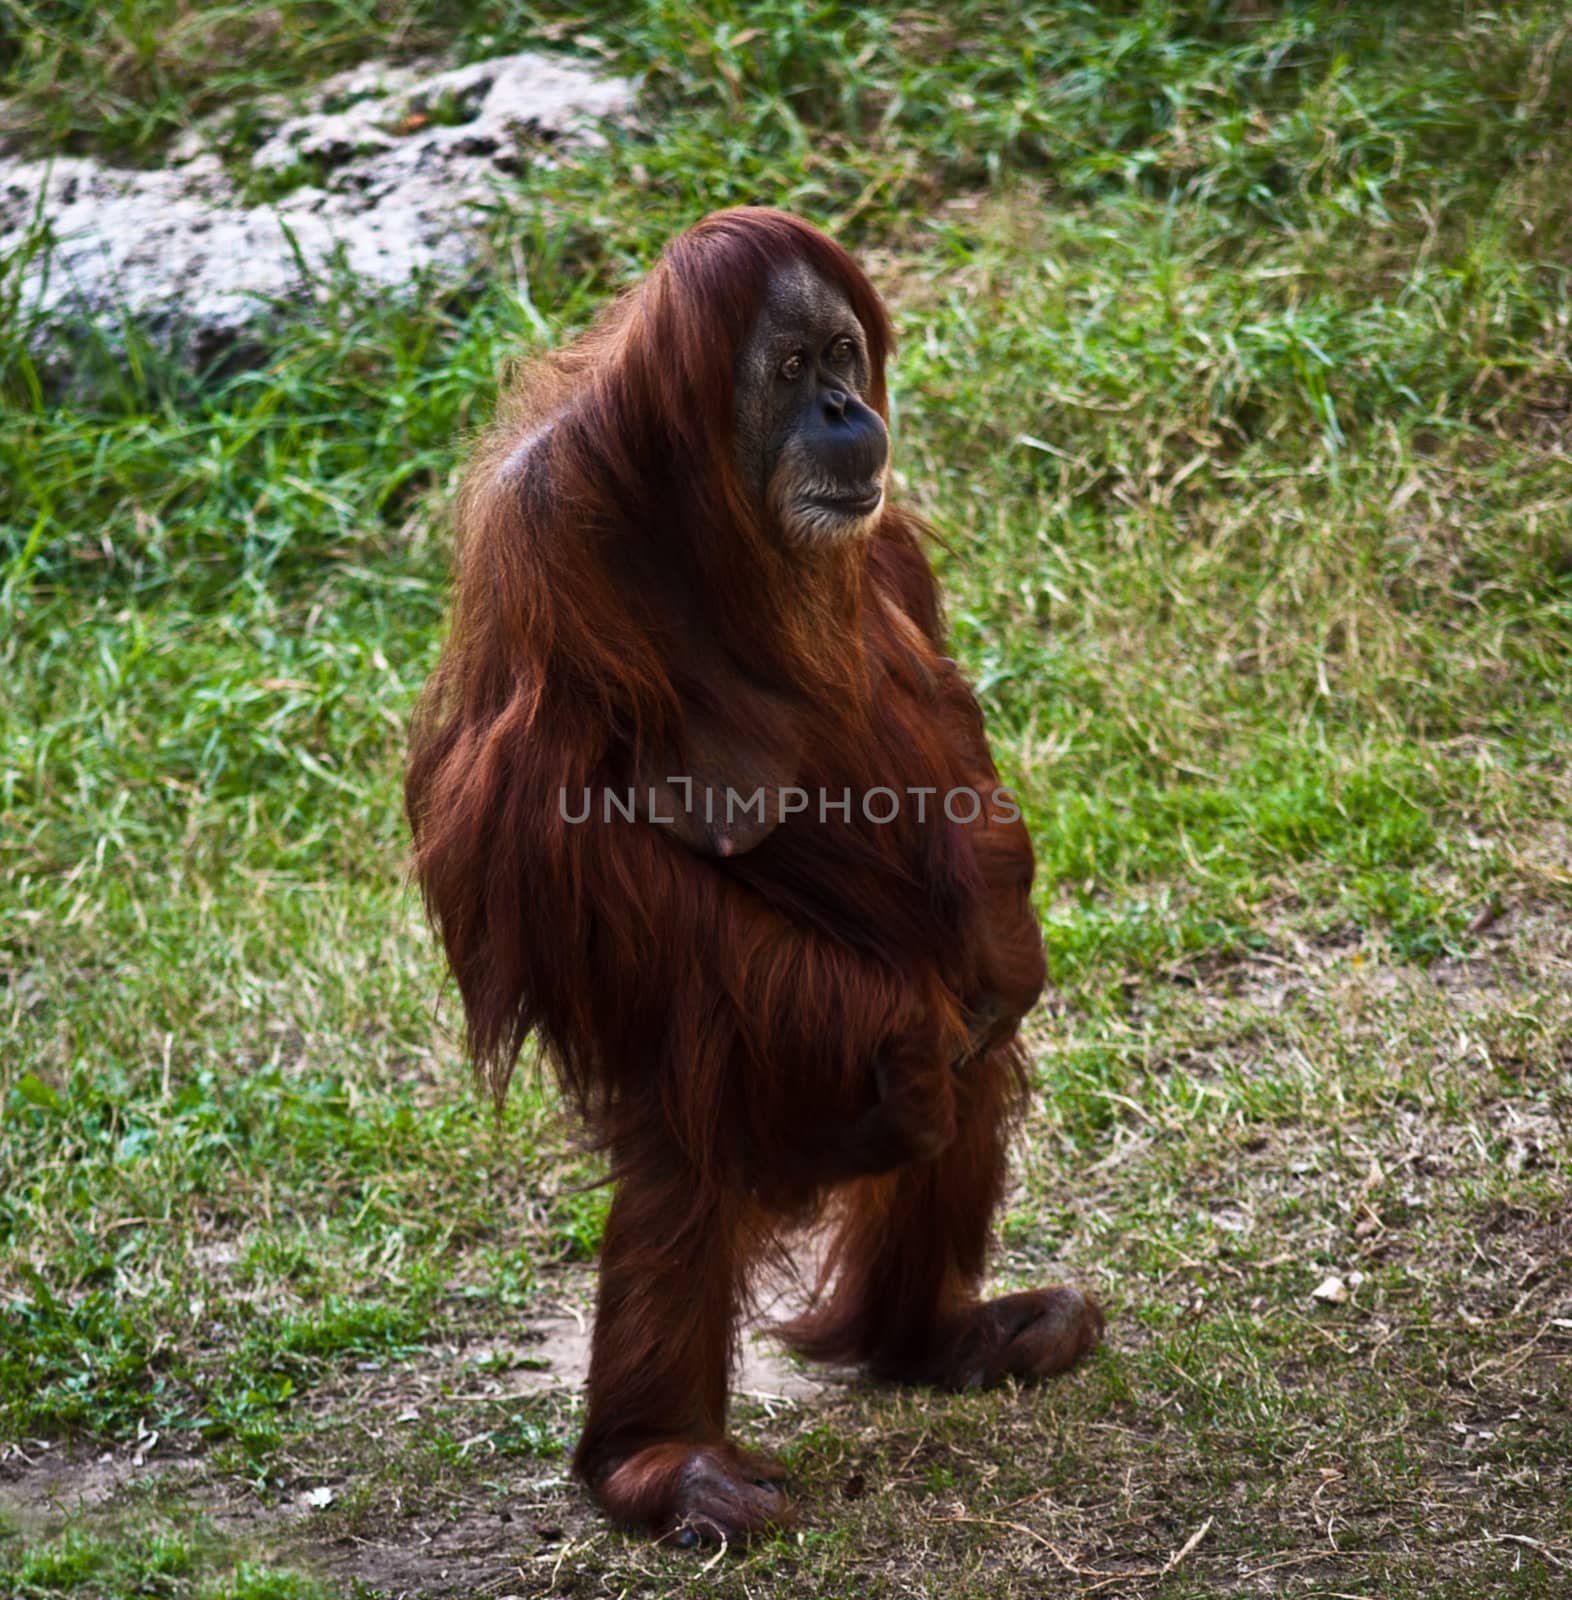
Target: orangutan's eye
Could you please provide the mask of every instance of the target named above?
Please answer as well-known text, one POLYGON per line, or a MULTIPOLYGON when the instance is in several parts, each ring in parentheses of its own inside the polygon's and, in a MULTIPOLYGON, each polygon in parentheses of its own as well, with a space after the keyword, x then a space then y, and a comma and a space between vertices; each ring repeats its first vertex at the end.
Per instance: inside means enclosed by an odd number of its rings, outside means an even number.
POLYGON ((849 336, 841 336, 832 343, 829 353, 830 360, 838 365, 847 363, 851 361, 855 352, 855 343, 849 336))
POLYGON ((793 382, 802 372, 804 363, 800 354, 793 354, 784 361, 779 370, 779 376, 784 380, 793 382))

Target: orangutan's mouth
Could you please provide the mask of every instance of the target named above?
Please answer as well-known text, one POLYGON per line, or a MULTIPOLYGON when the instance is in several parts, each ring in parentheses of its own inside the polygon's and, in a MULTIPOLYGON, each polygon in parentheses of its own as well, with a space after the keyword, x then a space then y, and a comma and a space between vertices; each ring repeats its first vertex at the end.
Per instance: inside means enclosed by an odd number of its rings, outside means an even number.
POLYGON ((816 496, 812 502, 816 507, 843 515, 861 517, 869 515, 879 507, 883 497, 882 485, 876 483, 867 490, 844 494, 816 496))

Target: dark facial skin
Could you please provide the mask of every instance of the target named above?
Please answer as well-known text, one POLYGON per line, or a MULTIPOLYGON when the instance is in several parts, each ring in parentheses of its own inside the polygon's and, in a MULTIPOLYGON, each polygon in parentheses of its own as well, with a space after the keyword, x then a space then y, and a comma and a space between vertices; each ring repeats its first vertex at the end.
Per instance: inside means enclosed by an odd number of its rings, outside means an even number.
POLYGON ((882 508, 890 442, 883 421, 865 401, 871 375, 864 331, 842 294, 798 262, 773 275, 760 316, 736 361, 734 372, 735 420, 739 472, 787 543, 799 546, 836 542, 868 532, 882 508))

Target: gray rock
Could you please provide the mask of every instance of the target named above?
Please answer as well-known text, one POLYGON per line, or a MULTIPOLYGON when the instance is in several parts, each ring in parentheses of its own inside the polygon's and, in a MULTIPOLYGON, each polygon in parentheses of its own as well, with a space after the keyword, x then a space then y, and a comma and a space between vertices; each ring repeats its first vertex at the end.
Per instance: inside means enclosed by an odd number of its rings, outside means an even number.
POLYGON ((277 124, 250 157, 251 173, 282 193, 268 204, 246 204, 213 149, 223 138, 215 124, 199 125, 178 141, 164 170, 133 171, 74 156, 44 161, 0 157, 0 259, 19 275, 17 306, 34 349, 68 363, 71 332, 85 320, 104 330, 111 350, 126 319, 135 322, 153 343, 182 352, 195 366, 258 341, 279 306, 319 292, 338 269, 372 286, 395 288, 424 273, 449 283, 461 280, 477 258, 486 207, 495 205, 500 184, 549 158, 552 146, 597 142, 599 120, 628 112, 634 96, 626 81, 599 78, 579 64, 526 53, 450 69, 369 62, 319 83, 297 115, 270 101, 277 124))

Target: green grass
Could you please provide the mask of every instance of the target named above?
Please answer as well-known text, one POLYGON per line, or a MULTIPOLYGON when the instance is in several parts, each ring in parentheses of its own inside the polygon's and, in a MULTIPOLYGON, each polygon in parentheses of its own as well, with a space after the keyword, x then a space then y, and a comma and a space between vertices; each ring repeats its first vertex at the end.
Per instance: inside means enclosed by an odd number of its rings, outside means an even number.
POLYGON ((33 145, 148 163, 197 116, 221 110, 218 151, 237 162, 283 93, 365 55, 560 47, 638 79, 642 127, 519 184, 482 285, 388 300, 342 285, 247 372, 193 377, 133 338, 128 359, 82 344, 83 391, 53 396, 14 316, 0 330, 0 1489, 0 1590, 34 1597, 713 1591, 731 1595, 1559 1595, 1572 1568, 1572 1233, 1572 468, 1571 39, 1561 6, 1171 3, 853 7, 808 2, 612 7, 8 3, 0 14, 4 115, 33 145), (398 782, 407 713, 441 637, 450 506, 464 437, 487 418, 503 361, 569 335, 704 209, 754 198, 798 208, 860 251, 891 300, 903 343, 893 380, 902 493, 937 524, 953 631, 1035 835, 1053 991, 1034 1032, 1039 1087, 1001 1232, 1000 1283, 1077 1275, 1109 1302, 1111 1346, 1087 1372, 1042 1392, 939 1399, 850 1386, 787 1407, 744 1400, 738 1427, 789 1460, 805 1527, 709 1571, 605 1529, 561 1474, 577 1421, 572 1391, 522 1392, 531 1329, 559 1302, 582 1307, 605 1198, 546 1089, 521 1081, 500 1125, 465 1080, 452 997, 406 888, 398 782), (84 1492, 105 1451, 125 1480, 84 1492), (1330 1274, 1351 1286, 1339 1305, 1310 1294, 1330 1274))
POLYGON ((62 1594, 192 1595, 195 1600, 324 1600, 327 1591, 311 1579, 248 1560, 226 1561, 216 1553, 216 1542, 205 1528, 196 1534, 153 1522, 128 1537, 90 1533, 79 1528, 36 1543, 5 1569, 15 1600, 43 1600, 62 1594))

